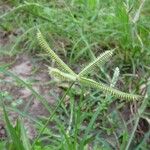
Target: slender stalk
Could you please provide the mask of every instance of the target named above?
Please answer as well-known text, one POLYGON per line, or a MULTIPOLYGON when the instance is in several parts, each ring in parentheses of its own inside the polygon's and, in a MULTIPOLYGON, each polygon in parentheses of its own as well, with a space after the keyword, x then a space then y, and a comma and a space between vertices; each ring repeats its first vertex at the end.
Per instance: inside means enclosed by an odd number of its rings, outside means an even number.
POLYGON ((135 124, 132 132, 130 136, 129 140, 125 149, 126 150, 128 150, 134 137, 134 135, 136 131, 140 118, 139 116, 138 116, 135 122, 135 124))
POLYGON ((30 149, 33 149, 35 144, 39 139, 41 135, 44 131, 48 125, 49 123, 53 118, 57 110, 63 101, 70 90, 71 88, 74 84, 74 82, 71 83, 71 84, 61 99, 58 103, 57 105, 50 116, 45 124, 38 135, 37 136, 32 145, 32 148, 30 149))
MULTIPOLYGON (((139 121, 141 117, 147 106, 147 102, 149 101, 149 94, 150 96, 149 90, 146 91, 148 91, 143 102, 141 106, 138 110, 138 115, 135 121, 135 124, 132 132, 130 136, 129 140, 125 149, 126 150, 128 150, 134 137, 134 135, 136 131, 137 127, 139 123, 139 121)), ((147 88, 150 89, 150 86, 147 88)))

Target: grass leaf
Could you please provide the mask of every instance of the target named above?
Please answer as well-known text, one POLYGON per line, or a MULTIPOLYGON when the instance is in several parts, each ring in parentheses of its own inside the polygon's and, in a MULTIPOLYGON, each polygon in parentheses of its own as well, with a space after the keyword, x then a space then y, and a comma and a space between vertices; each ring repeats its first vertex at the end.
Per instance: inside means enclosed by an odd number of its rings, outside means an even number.
POLYGON ((5 108, 5 107, 3 103, 3 108, 4 116, 6 124, 8 131, 10 134, 12 141, 14 145, 14 148, 17 150, 25 150, 22 145, 22 143, 20 139, 20 138, 15 130, 15 129, 11 124, 9 120, 8 115, 5 108))

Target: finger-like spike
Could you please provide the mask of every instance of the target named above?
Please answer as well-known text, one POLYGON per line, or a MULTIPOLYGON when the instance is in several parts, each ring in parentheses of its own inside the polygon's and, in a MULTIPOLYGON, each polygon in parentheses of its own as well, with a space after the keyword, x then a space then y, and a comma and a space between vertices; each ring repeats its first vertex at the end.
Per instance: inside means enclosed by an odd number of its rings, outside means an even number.
POLYGON ((102 83, 99 83, 93 80, 82 77, 80 77, 79 80, 80 83, 84 85, 92 87, 92 88, 96 88, 102 90, 104 92, 109 93, 107 94, 112 94, 114 96, 118 98, 129 100, 139 100, 143 98, 142 96, 138 95, 131 94, 123 92, 108 86, 102 83))
POLYGON ((101 66, 108 61, 109 61, 109 60, 112 55, 114 51, 115 50, 110 50, 106 51, 103 53, 97 58, 86 67, 79 73, 79 76, 83 76, 86 75, 94 69, 97 65, 101 66))
POLYGON ((51 58, 55 60, 57 64, 61 67, 61 69, 68 73, 73 74, 71 75, 75 75, 75 73, 61 60, 58 56, 58 54, 57 56, 53 50, 51 50, 51 49, 46 41, 43 36, 41 32, 39 31, 38 30, 37 37, 37 38, 41 47, 49 54, 51 58))
POLYGON ((66 73, 63 72, 58 69, 49 67, 49 74, 53 77, 62 81, 76 81, 76 77, 77 76, 73 75, 66 73))

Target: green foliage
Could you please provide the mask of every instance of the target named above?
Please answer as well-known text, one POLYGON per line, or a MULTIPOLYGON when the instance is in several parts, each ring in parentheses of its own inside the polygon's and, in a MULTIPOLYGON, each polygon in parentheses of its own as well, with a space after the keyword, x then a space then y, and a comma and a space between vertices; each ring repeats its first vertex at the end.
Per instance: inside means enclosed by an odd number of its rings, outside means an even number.
MULTIPOLYGON (((92 57, 91 50, 96 52, 95 47, 99 47, 102 50, 104 46, 109 49, 117 48, 121 58, 120 62, 125 60, 128 65, 132 58, 134 61, 134 58, 140 60, 142 54, 144 57, 141 62, 147 64, 148 60, 149 50, 150 45, 147 39, 149 39, 149 34, 148 17, 147 12, 149 12, 148 1, 144 1, 142 2, 133 0, 125 1, 118 0, 113 2, 109 0, 105 1, 99 0, 73 0, 69 1, 65 0, 59 5, 63 4, 61 8, 57 5, 55 1, 51 1, 48 4, 46 0, 41 2, 30 1, 26 2, 18 1, 15 2, 16 7, 0 17, 2 21, 2 27, 8 21, 9 23, 9 17, 14 17, 14 22, 18 22, 18 28, 22 27, 24 31, 21 36, 18 36, 15 44, 11 50, 11 54, 15 54, 18 45, 22 40, 27 42, 23 47, 24 51, 35 50, 37 49, 36 42, 34 35, 36 27, 39 27, 43 32, 52 34, 57 35, 65 38, 71 42, 70 46, 65 48, 70 57, 70 62, 75 63, 80 57, 87 59, 92 57), (22 18, 20 14, 24 14, 22 18), (135 23, 135 17, 137 21, 135 23)), ((55 46, 55 39, 50 40, 55 46)), ((17 25, 11 24, 12 27, 17 25)), ((13 30, 12 28, 9 30, 13 30)))
POLYGON ((8 119, 8 115, 5 108, 5 106, 3 103, 3 107, 4 117, 5 119, 8 132, 10 135, 11 140, 10 140, 8 144, 6 145, 8 150, 14 150, 12 149, 21 150, 19 149, 24 150, 30 150, 31 148, 31 147, 28 137, 27 137, 25 129, 23 124, 21 120, 17 121, 16 125, 14 128, 13 126, 10 122, 9 117, 8 119))

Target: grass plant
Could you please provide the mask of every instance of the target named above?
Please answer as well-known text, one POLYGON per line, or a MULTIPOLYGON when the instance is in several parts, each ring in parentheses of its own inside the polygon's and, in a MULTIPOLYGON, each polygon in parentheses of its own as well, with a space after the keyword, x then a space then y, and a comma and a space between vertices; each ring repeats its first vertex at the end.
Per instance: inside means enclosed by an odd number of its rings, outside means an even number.
MULTIPOLYGON (((0 0, 0 58, 10 57, 15 57, 19 56, 23 53, 27 53, 35 59, 42 59, 43 63, 49 64, 47 74, 49 73, 52 80, 57 79, 58 85, 62 87, 63 96, 53 94, 56 100, 55 105, 50 105, 45 97, 35 90, 31 81, 23 79, 10 70, 14 63, 0 62, 0 87, 5 86, 6 82, 3 77, 11 77, 18 88, 26 88, 31 92, 33 97, 41 103, 43 108, 49 113, 49 116, 44 116, 35 118, 28 112, 32 99, 25 106, 23 110, 18 107, 22 102, 17 99, 14 100, 13 96, 6 90, 0 90, 0 109, 1 117, 6 127, 7 136, 4 140, 0 139, 0 149, 9 150, 86 150, 90 149, 95 150, 111 150, 115 149, 122 150, 128 150, 132 149, 139 150, 146 150, 150 149, 149 142, 150 132, 149 128, 150 86, 149 77, 150 79, 150 70, 149 66, 150 62, 150 45, 149 41, 150 37, 150 16, 149 0, 63 0, 59 1, 53 0, 28 0, 24 1, 16 0, 0 0), (27 130, 24 119, 29 119, 33 124, 37 134, 35 138, 29 139, 27 130), (10 112, 15 112, 19 116, 15 124, 11 119, 10 112), (144 123, 144 127, 140 124, 144 123)), ((50 81, 50 86, 55 86, 50 81)), ((1 135, 1 127, 0 129, 0 137, 1 135)))

